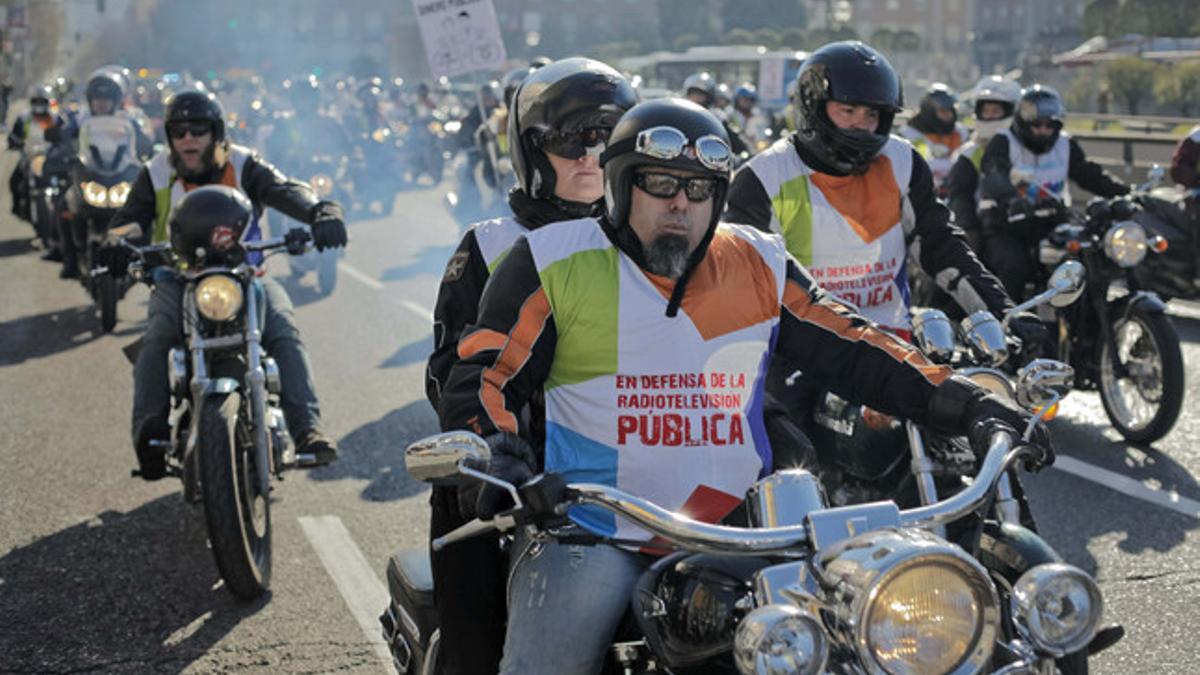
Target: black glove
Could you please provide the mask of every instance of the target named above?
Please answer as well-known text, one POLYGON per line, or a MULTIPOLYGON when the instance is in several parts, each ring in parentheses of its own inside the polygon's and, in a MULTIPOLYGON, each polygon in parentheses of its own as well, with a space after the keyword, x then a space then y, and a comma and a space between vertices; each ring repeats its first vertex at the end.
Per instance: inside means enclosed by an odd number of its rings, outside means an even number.
POLYGON ((1031 312, 1021 312, 1012 316, 1009 322, 1009 327, 1013 335, 1021 340, 1020 361, 1025 363, 1032 359, 1051 353, 1053 345, 1050 340, 1049 332, 1045 325, 1037 315, 1031 312))
POLYGON ((1022 196, 1018 195, 1009 201, 1007 208, 1008 219, 1010 223, 1022 223, 1028 221, 1033 217, 1034 205, 1022 196))
POLYGON ((335 202, 319 202, 313 209, 311 229, 315 246, 318 251, 323 251, 327 248, 345 247, 348 240, 341 207, 335 202))
MULTIPOLYGON (((491 456, 487 473, 491 476, 519 487, 535 475, 537 463, 535 453, 528 443, 515 434, 504 433, 490 435, 486 440, 491 450, 491 456)), ((474 507, 475 516, 484 520, 490 520, 498 513, 513 507, 511 495, 505 490, 489 483, 480 483, 478 494, 474 507)), ((472 490, 460 490, 460 511, 463 497, 472 490)), ((463 513, 465 518, 470 514, 463 513)))
POLYGON ((113 244, 99 246, 96 253, 95 266, 107 268, 108 274, 118 278, 126 276, 131 256, 129 249, 122 245, 113 244))
MULTIPOLYGON (((1014 403, 994 394, 964 377, 953 376, 937 387, 930 398, 928 419, 930 426, 936 431, 947 435, 970 436, 973 450, 981 456, 987 452, 989 433, 1006 427, 1013 431, 1018 444, 1032 415, 1014 403)), ((1035 426, 1029 442, 1035 452, 1034 456, 1026 461, 1026 468, 1032 472, 1053 464, 1055 455, 1049 431, 1042 421, 1035 426)))
POLYGON ((300 255, 304 253, 308 242, 312 240, 312 236, 307 230, 298 227, 289 230, 284 236, 287 252, 292 255, 300 255))

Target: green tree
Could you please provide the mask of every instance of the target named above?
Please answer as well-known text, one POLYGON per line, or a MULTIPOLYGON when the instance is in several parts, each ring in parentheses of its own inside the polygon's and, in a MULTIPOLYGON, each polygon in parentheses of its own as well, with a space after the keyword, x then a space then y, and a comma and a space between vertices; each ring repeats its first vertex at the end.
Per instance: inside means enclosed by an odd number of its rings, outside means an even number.
POLYGON ((781 35, 779 31, 769 28, 761 28, 753 32, 753 43, 767 47, 769 49, 775 49, 781 46, 781 35))
POLYGON ((727 28, 744 28, 752 30, 767 28, 777 29, 789 27, 803 28, 807 24, 806 20, 805 3, 797 0, 732 0, 724 3, 722 10, 722 21, 727 28))
POLYGON ((725 45, 752 45, 756 44, 755 35, 748 30, 741 28, 734 28, 726 33, 721 39, 721 43, 725 45))
POLYGON ((896 51, 913 52, 918 51, 921 47, 921 40, 919 35, 913 31, 909 30, 901 30, 896 32, 893 41, 893 47, 896 51))
POLYGON ((1110 61, 1105 70, 1107 79, 1115 96, 1125 102, 1130 114, 1138 115, 1142 102, 1154 94, 1155 76, 1158 68, 1154 63, 1135 56, 1129 56, 1110 61))
POLYGON ((805 43, 806 35, 803 29, 794 27, 783 30, 780 37, 780 47, 787 49, 800 49, 805 43))
POLYGON ((869 44, 875 48, 884 52, 895 51, 895 44, 897 33, 891 29, 885 27, 878 29, 872 33, 869 40, 869 44))
POLYGON ((1155 76, 1153 91, 1155 99, 1160 103, 1177 109, 1181 116, 1188 117, 1195 111, 1200 110, 1200 62, 1190 62, 1177 65, 1172 69, 1161 68, 1155 76))
POLYGON ((700 45, 705 42, 699 34, 695 33, 686 33, 680 35, 673 40, 671 44, 673 50, 680 52, 685 51, 691 47, 700 45))
POLYGON ((1092 0, 1085 8, 1083 16, 1083 33, 1087 36, 1115 36, 1119 23, 1118 11, 1120 8, 1120 0, 1092 0))

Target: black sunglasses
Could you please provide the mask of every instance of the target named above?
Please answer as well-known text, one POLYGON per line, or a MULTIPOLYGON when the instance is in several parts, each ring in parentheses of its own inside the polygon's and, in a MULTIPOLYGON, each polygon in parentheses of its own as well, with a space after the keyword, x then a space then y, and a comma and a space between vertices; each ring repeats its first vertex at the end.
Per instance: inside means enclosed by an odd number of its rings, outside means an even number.
POLYGON ((206 135, 212 132, 213 128, 213 124, 207 121, 197 120, 198 121, 178 122, 168 125, 166 130, 171 139, 181 139, 189 133, 196 138, 206 135))
POLYGON ((688 200, 694 202, 702 202, 712 197, 717 185, 717 179, 712 177, 683 177, 665 173, 641 172, 634 174, 633 181, 636 186, 652 196, 665 199, 674 198, 680 190, 684 191, 688 200))
POLYGON ((551 130, 543 133, 540 138, 540 147, 547 152, 568 159, 580 159, 591 152, 597 155, 604 150, 611 132, 611 128, 599 127, 589 127, 580 130, 565 132, 551 130))

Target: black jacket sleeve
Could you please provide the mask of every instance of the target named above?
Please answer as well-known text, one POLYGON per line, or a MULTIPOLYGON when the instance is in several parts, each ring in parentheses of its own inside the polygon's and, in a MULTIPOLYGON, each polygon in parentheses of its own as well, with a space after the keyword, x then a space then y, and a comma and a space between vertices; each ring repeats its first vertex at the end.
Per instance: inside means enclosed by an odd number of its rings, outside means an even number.
POLYGON ((1200 187, 1200 144, 1190 136, 1181 140, 1173 153, 1170 171, 1170 175, 1174 182, 1188 189, 1200 187))
POLYGON ((840 396, 889 414, 898 415, 919 423, 927 422, 930 398, 936 387, 953 373, 948 367, 930 363, 915 347, 882 330, 825 292, 794 260, 789 260, 775 358, 781 358, 840 396))
POLYGON ((316 208, 320 202, 310 184, 287 177, 274 166, 256 155, 252 155, 243 166, 242 185, 254 204, 274 208, 293 219, 311 225, 320 211, 316 208))
POLYGON ((137 223, 143 231, 142 241, 148 243, 153 233, 156 216, 156 203, 154 191, 147 166, 143 165, 134 181, 125 203, 113 216, 109 224, 109 228, 121 226, 131 223, 137 223))
POLYGON ((1088 159, 1084 151, 1075 139, 1071 138, 1069 142, 1070 155, 1069 164, 1069 178, 1081 187, 1098 196, 1109 198, 1126 194, 1130 191, 1129 186, 1111 176, 1097 163, 1088 159))
POLYGON ((913 149, 913 168, 909 186, 909 198, 913 211, 914 221, 906 236, 922 268, 934 278, 940 288, 951 296, 968 313, 986 309, 998 317, 1013 305, 997 278, 986 269, 972 250, 963 231, 951 221, 949 210, 935 198, 932 175, 927 162, 913 149))
POLYGON ((521 411, 548 378, 557 343, 555 323, 527 241, 522 237, 512 247, 486 284, 480 303, 477 321, 464 332, 458 344, 458 362, 452 367, 440 399, 439 418, 443 430, 468 429, 484 436, 501 430, 529 437, 521 411))
POLYGON ((979 172, 968 156, 960 155, 953 164, 947 178, 948 206, 953 215, 954 221, 965 233, 972 249, 978 253, 981 235, 981 231, 977 211, 976 193, 979 186, 979 172))
POLYGON ((439 287, 435 305, 433 329, 434 349, 428 360, 426 372, 426 395, 435 410, 439 408, 444 387, 447 382, 452 366, 458 361, 457 348, 461 335, 468 325, 475 322, 480 301, 489 273, 483 257, 479 249, 474 230, 469 230, 449 260, 439 287))
POLYGON ((744 165, 735 173, 730 187, 725 210, 722 221, 747 225, 769 232, 773 215, 773 206, 770 198, 758 177, 749 165, 744 165))
POLYGON ((1011 171, 1012 167, 1009 155, 1009 140, 1004 134, 996 134, 989 142, 981 159, 980 170, 980 176, 981 200, 994 202, 1001 211, 1005 212, 1009 200, 1017 194, 1016 188, 1011 184, 1011 171))

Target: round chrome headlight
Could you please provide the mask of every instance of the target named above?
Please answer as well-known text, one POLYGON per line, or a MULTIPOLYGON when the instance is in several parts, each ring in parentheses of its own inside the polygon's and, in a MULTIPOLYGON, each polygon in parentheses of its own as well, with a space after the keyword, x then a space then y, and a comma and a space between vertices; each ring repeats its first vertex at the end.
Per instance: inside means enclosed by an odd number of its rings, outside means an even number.
POLYGON ((108 205, 109 190, 99 183, 90 182, 83 182, 80 186, 82 195, 85 201, 90 205, 97 208, 106 208, 108 205))
POLYGON ((896 675, 914 673, 940 673, 960 675, 977 672, 991 659, 1000 619, 999 598, 985 570, 965 552, 930 533, 911 530, 873 532, 841 542, 823 555, 823 585, 837 588, 841 603, 835 609, 842 635, 853 643, 863 667, 874 675, 896 675))
POLYGON ((986 368, 968 368, 958 371, 974 383, 982 387, 1008 401, 1016 402, 1016 393, 1008 377, 1000 371, 986 368))
POLYGON ((322 173, 317 173, 310 180, 311 186, 319 197, 324 198, 332 194, 334 187, 333 179, 329 176, 322 173))
POLYGON ((1104 245, 1106 254, 1118 265, 1122 267, 1132 267, 1137 265, 1145 258, 1147 251, 1147 236, 1145 230, 1140 224, 1130 221, 1121 221, 1114 224, 1104 236, 1104 245))
POLYGON ((197 285, 195 291, 195 302, 200 314, 211 321, 220 322, 227 321, 234 317, 241 308, 243 300, 243 294, 241 286, 234 278, 223 274, 216 274, 203 278, 197 285))
POLYGON ((793 605, 770 605, 754 609, 741 620, 736 631, 733 651, 735 663, 740 673, 747 675, 782 675, 787 674, 814 675, 823 671, 828 653, 828 643, 822 627, 815 617, 793 605))
POLYGON ((1012 613, 1020 633, 1040 649, 1056 657, 1079 651, 1088 645, 1098 629, 1103 613, 1103 600, 1100 590, 1092 577, 1078 568, 1064 563, 1049 563, 1036 566, 1021 576, 1013 588, 1011 600, 1012 613))
POLYGON ((119 208, 123 207, 131 191, 131 186, 129 182, 121 181, 107 190, 108 206, 111 208, 119 208))

